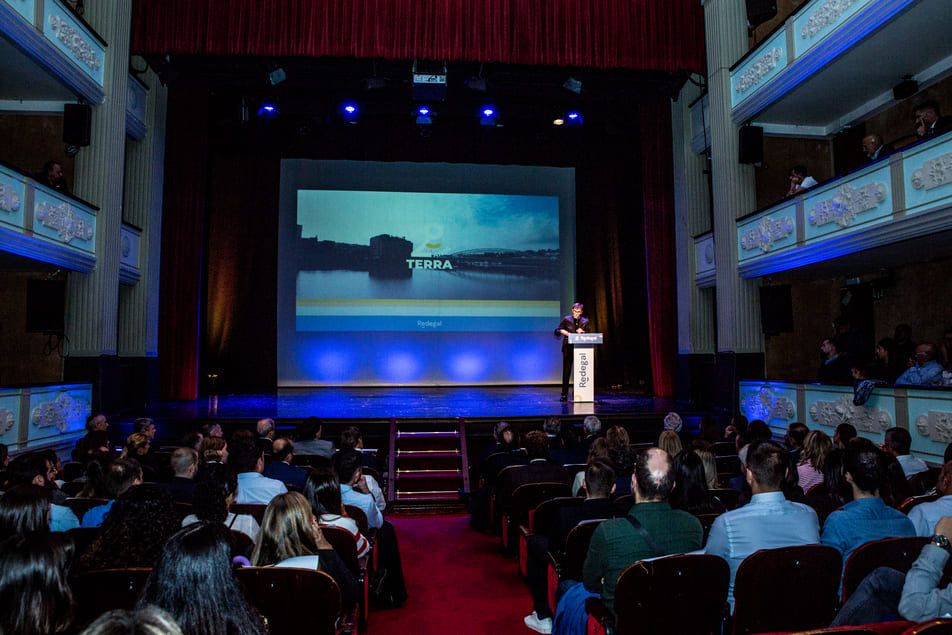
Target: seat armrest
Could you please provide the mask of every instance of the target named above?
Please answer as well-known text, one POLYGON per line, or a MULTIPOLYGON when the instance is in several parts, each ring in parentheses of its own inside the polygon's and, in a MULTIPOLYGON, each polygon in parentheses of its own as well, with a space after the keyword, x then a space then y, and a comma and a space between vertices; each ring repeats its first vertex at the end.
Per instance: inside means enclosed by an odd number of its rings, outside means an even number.
POLYGON ((529 527, 525 525, 520 524, 519 527, 519 531, 521 535, 527 538, 532 535, 533 535, 533 533, 529 527))
POLYGON ((590 616, 601 624, 607 634, 613 633, 615 617, 612 611, 608 609, 599 597, 591 597, 586 599, 585 605, 586 611, 590 616))

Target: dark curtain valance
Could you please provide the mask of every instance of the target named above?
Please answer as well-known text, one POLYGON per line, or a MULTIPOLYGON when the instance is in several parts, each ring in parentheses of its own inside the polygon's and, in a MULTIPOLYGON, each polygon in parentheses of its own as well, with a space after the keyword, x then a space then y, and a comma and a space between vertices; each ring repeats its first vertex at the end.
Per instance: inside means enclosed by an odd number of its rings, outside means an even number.
POLYGON ((132 51, 141 54, 168 54, 339 57, 468 61, 631 69, 672 72, 704 70, 703 9, 697 0, 169 0, 153 1, 137 0, 133 20, 132 51))

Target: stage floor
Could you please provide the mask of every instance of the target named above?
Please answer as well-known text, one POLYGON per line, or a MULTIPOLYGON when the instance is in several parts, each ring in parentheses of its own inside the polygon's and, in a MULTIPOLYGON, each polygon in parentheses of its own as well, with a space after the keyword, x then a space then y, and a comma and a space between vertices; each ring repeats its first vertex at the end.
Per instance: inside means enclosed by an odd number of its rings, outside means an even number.
POLYGON ((623 392, 605 392, 597 394, 597 401, 593 403, 559 402, 559 386, 486 387, 331 387, 280 389, 273 393, 211 396, 192 401, 164 402, 147 405, 147 415, 159 419, 194 419, 199 418, 254 419, 266 416, 287 419, 315 416, 324 419, 385 419, 502 418, 564 416, 595 414, 599 415, 662 414, 674 410, 686 415, 691 409, 686 403, 623 392))

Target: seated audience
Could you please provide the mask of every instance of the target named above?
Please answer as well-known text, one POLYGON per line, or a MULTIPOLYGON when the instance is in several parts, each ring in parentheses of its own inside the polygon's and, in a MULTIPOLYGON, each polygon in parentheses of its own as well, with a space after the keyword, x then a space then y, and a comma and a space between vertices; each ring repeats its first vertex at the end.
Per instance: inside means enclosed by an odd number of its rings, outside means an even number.
POLYGON ((172 452, 170 461, 174 477, 163 485, 176 502, 191 503, 195 493, 195 478, 199 467, 197 450, 187 447, 181 447, 172 452))
POLYGON ((72 454, 73 460, 84 464, 100 455, 110 455, 110 445, 107 432, 109 424, 104 414, 96 414, 89 417, 86 422, 86 435, 78 440, 72 454))
POLYGON ((851 440, 857 437, 857 430, 852 424, 846 423, 841 423, 836 427, 833 439, 833 447, 840 449, 844 449, 847 447, 851 440))
POLYGON ((204 438, 212 437, 223 438, 223 431, 221 425, 218 423, 206 423, 201 428, 201 432, 204 438))
POLYGON ((340 483, 342 500, 345 505, 352 505, 362 510, 367 516, 369 527, 378 529, 383 523, 383 515, 375 503, 362 472, 359 453, 353 449, 342 449, 334 457, 334 468, 340 483))
POLYGON ((185 527, 169 539, 145 585, 138 601, 138 608, 153 605, 169 613, 185 634, 220 635, 267 635, 267 629, 260 615, 247 601, 231 567, 231 542, 228 530, 219 523, 199 522, 185 527))
POLYGON ((716 443, 722 441, 722 433, 716 419, 710 415, 703 415, 700 420, 699 429, 699 437, 703 440, 710 444, 716 443))
POLYGON ((103 520, 101 533, 83 554, 79 554, 78 569, 84 571, 103 569, 153 566, 169 537, 176 532, 179 526, 179 517, 175 509, 170 495, 159 485, 147 484, 131 488, 119 497, 103 520))
POLYGON ((868 575, 838 612, 832 626, 845 626, 877 623, 902 619, 919 622, 945 616, 952 613, 952 586, 939 587, 950 556, 950 541, 952 537, 952 517, 943 517, 937 524, 931 542, 923 546, 918 558, 906 574, 888 567, 877 568, 868 575))
POLYGON ((610 463, 602 460, 596 460, 588 465, 584 471, 585 487, 587 493, 585 501, 580 506, 567 506, 560 509, 545 535, 531 535, 527 541, 527 580, 533 599, 534 611, 523 619, 529 628, 538 632, 551 632, 553 615, 548 605, 547 592, 547 575, 548 553, 559 554, 562 550, 569 532, 583 520, 606 519, 614 516, 614 508, 610 497, 614 489, 614 472, 610 463))
POLYGON ((667 452, 671 457, 675 457, 682 451, 683 447, 680 438, 676 432, 669 430, 665 430, 660 435, 658 441, 658 447, 667 452))
POLYGON ((83 516, 82 527, 99 527, 117 499, 131 488, 143 484, 142 471, 137 461, 133 459, 117 459, 109 464, 103 477, 103 493, 108 503, 90 508, 83 516))
POLYGON ((915 348, 915 364, 904 371, 896 380, 895 385, 913 385, 924 386, 940 384, 942 379, 943 367, 936 359, 936 353, 934 345, 930 343, 922 343, 915 348))
POLYGON ((560 426, 558 451, 553 454, 553 460, 563 465, 578 464, 584 463, 586 458, 586 450, 582 447, 580 437, 578 432, 573 425, 566 424, 560 426))
POLYGON ((263 473, 265 477, 281 481, 287 486, 303 489, 306 482, 309 471, 301 467, 292 465, 295 449, 294 443, 283 437, 273 441, 271 454, 272 458, 271 462, 266 465, 263 473))
POLYGON ((355 541, 358 557, 364 557, 370 552, 371 546, 366 537, 362 535, 355 520, 346 515, 341 497, 340 484, 336 475, 331 469, 319 469, 313 471, 308 479, 304 492, 320 525, 342 528, 352 535, 355 541))
POLYGON ((789 425, 784 442, 790 453, 791 457, 795 464, 799 464, 802 450, 807 435, 810 431, 808 427, 801 422, 794 422, 789 425))
POLYGON ((928 470, 928 466, 923 460, 911 455, 911 436, 908 430, 898 427, 893 427, 885 431, 882 449, 887 453, 896 458, 906 478, 928 470))
POLYGON ((42 169, 35 177, 38 182, 59 192, 69 194, 70 190, 64 174, 63 165, 59 161, 53 160, 49 160, 44 165, 42 169))
POLYGON ((909 511, 909 518, 915 527, 916 535, 927 537, 934 535, 937 522, 943 517, 952 515, 952 463, 948 462, 944 464, 936 485, 936 490, 940 497, 936 501, 918 504, 909 511))
POLYGON ((150 442, 154 440, 157 429, 153 419, 146 417, 141 417, 134 420, 133 425, 133 433, 138 434, 142 434, 149 438, 150 442))
POLYGON ((613 426, 606 431, 604 437, 608 447, 608 457, 613 467, 615 475, 615 486, 614 497, 631 495, 630 485, 634 459, 629 436, 626 430, 621 426, 613 426))
MULTIPOLYGON (((53 468, 48 460, 39 452, 29 452, 18 456, 9 463, 7 471, 7 488, 11 489, 19 485, 31 484, 42 488, 49 494, 52 488, 50 477, 53 468)), ((79 521, 74 513, 66 506, 53 503, 50 506, 50 531, 59 532, 65 531, 80 526, 79 521)))
POLYGON ((499 476, 496 488, 496 502, 502 512, 509 512, 513 492, 520 486, 529 483, 550 481, 555 482, 568 482, 568 475, 563 467, 552 462, 550 458, 548 442, 545 433, 538 430, 527 432, 524 438, 524 445, 529 461, 528 465, 508 469, 499 476))
POLYGON ((504 421, 500 421, 494 426, 493 433, 495 444, 484 448, 479 463, 479 484, 470 501, 470 526, 479 530, 488 529, 490 521, 489 517, 490 503, 494 490, 497 476, 505 467, 527 463, 526 454, 517 446, 515 434, 510 425, 504 421))
POLYGON ((34 533, 27 535, 16 535, 0 542, 0 632, 19 635, 57 635, 69 632, 73 617, 73 598, 67 579, 67 572, 72 555, 72 542, 60 540, 47 533, 34 533))
POLYGON ((234 469, 238 476, 238 488, 236 502, 243 504, 267 504, 276 496, 287 492, 287 488, 281 481, 263 476, 264 464, 264 457, 259 445, 252 441, 243 441, 237 442, 233 441, 231 451, 229 455, 229 463, 234 469))
POLYGON ((190 448, 196 451, 201 458, 201 449, 204 439, 204 435, 200 432, 189 432, 181 439, 181 447, 190 448))
POLYGON ((309 504, 302 494, 291 492, 274 497, 265 511, 262 526, 250 560, 254 566, 266 566, 311 569, 325 571, 336 581, 341 593, 342 604, 345 610, 356 605, 358 597, 358 590, 355 577, 324 537, 309 504))
POLYGON ((219 436, 206 436, 203 439, 199 452, 199 458, 202 463, 221 463, 223 464, 228 462, 228 445, 224 438, 219 436))
POLYGON ((140 433, 134 433, 127 438, 126 444, 120 455, 119 459, 133 459, 138 462, 143 471, 143 481, 153 481, 157 480, 157 475, 154 469, 148 464, 149 460, 148 457, 151 447, 151 440, 147 435, 140 433))
POLYGON ((592 444, 601 435, 602 423, 595 415, 587 415, 583 421, 583 426, 584 436, 582 442, 582 448, 587 452, 592 444))
MULTIPOLYGON (((673 509, 668 502, 675 480, 671 456, 657 447, 636 453, 631 486, 636 501, 626 517, 604 521, 594 532, 583 568, 584 590, 591 594, 599 594, 608 608, 613 610, 615 586, 618 576, 626 567, 639 560, 696 550, 702 546, 702 526, 696 517, 684 511, 673 509)), ((582 595, 578 590, 566 592, 566 604, 575 596, 582 595)))
POLYGON ((820 350, 823 356, 822 362, 817 374, 817 381, 824 384, 845 383, 849 383, 852 379, 848 359, 846 355, 838 350, 836 342, 831 338, 825 338, 821 343, 820 350))
POLYGON ((136 610, 128 610, 118 609, 106 612, 90 624, 80 635, 183 635, 181 630, 170 615, 166 612, 153 606, 145 606, 136 610))
POLYGON ((756 550, 819 543, 819 529, 816 513, 808 506, 786 500, 781 488, 787 475, 788 456, 785 450, 774 442, 758 440, 750 443, 744 467, 745 477, 751 488, 752 494, 750 502, 743 507, 720 515, 713 523, 704 552, 724 558, 730 566, 731 575, 728 599, 732 608, 734 580, 740 563, 756 550))
POLYGON ((892 145, 883 143, 882 137, 878 134, 872 133, 865 136, 862 140, 862 148, 865 155, 871 162, 890 155, 895 151, 892 145))
POLYGON ((299 430, 298 437, 294 445, 297 454, 302 455, 311 455, 322 456, 328 459, 333 457, 335 450, 333 441, 322 439, 322 425, 319 419, 315 417, 308 417, 303 427, 299 430))
POLYGON ((924 138, 942 135, 952 129, 952 117, 941 115, 940 109, 938 103, 933 100, 928 100, 918 105, 914 110, 915 124, 915 130, 918 137, 924 138))
POLYGON ((692 514, 709 513, 721 513, 726 511, 726 505, 710 492, 703 462, 700 456, 692 451, 681 451, 673 460, 675 484, 669 499, 672 508, 686 511, 692 514))
POLYGON ((701 460, 703 465, 708 489, 715 489, 719 487, 718 480, 718 473, 716 459, 713 453, 707 450, 692 450, 701 460))
POLYGON ((820 430, 809 431, 805 439, 800 459, 797 464, 798 484, 805 493, 816 485, 823 483, 824 479, 823 469, 828 455, 833 446, 829 437, 820 430))
MULTIPOLYGON (((831 512, 838 509, 852 500, 852 491, 843 474, 843 465, 844 449, 834 448, 827 457, 823 470, 825 487, 816 489, 808 494, 800 501, 810 506, 816 512, 821 527, 831 512)), ((876 449, 872 444, 868 444, 869 448, 876 449)))
POLYGON ((234 471, 230 466, 215 464, 209 466, 198 475, 193 503, 193 513, 185 517, 181 524, 183 526, 197 522, 216 522, 224 524, 230 529, 241 532, 255 540, 259 531, 259 525, 253 516, 246 514, 235 514, 229 511, 235 501, 238 489, 238 479, 234 471))
POLYGON ((817 185, 818 183, 813 177, 809 175, 809 169, 804 165, 796 165, 791 168, 789 179, 790 186, 785 196, 792 196, 817 185))
POLYGON ((821 539, 822 544, 834 547, 842 554, 844 564, 856 548, 867 542, 886 538, 916 535, 912 524, 905 514, 886 506, 879 494, 886 475, 886 460, 883 452, 875 448, 859 444, 853 444, 844 451, 842 467, 845 480, 851 488, 853 500, 829 515, 824 524, 821 539))
MULTIPOLYGON (((594 442, 589 448, 586 464, 591 464, 593 461, 600 460, 608 461, 615 468, 611 455, 607 438, 601 437, 594 442)), ((584 495, 584 471, 579 471, 575 475, 572 487, 572 496, 584 495)), ((631 469, 632 460, 628 460, 628 469, 631 469)), ((618 479, 616 471, 616 489, 618 479)))
POLYGON ((264 454, 270 454, 272 450, 272 446, 275 434, 275 424, 273 419, 269 418, 262 418, 256 422, 257 444, 264 454))
POLYGON ((381 467, 376 455, 374 452, 364 452, 364 445, 362 433, 358 427, 354 426, 350 426, 342 431, 339 449, 352 449, 357 450, 360 454, 362 467, 370 468, 379 472, 381 467))
POLYGON ((879 340, 874 351, 875 359, 868 372, 871 378, 881 380, 893 385, 896 380, 906 369, 905 363, 899 356, 896 351, 895 341, 890 336, 879 340))
POLYGON ((19 535, 25 535, 35 533, 48 533, 50 529, 50 503, 48 491, 42 487, 34 484, 29 483, 15 486, 4 492, 0 499, 0 540, 19 535))

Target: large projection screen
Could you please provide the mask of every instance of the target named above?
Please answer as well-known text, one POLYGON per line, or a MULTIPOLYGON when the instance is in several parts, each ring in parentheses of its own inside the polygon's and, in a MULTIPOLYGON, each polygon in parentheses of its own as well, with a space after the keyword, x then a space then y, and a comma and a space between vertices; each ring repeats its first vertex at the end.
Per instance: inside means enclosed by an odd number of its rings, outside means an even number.
POLYGON ((560 340, 552 332, 574 299, 575 219, 574 169, 566 168, 429 163, 397 163, 288 159, 282 161, 279 221, 277 336, 278 386, 497 385, 558 383, 561 378, 560 340))

